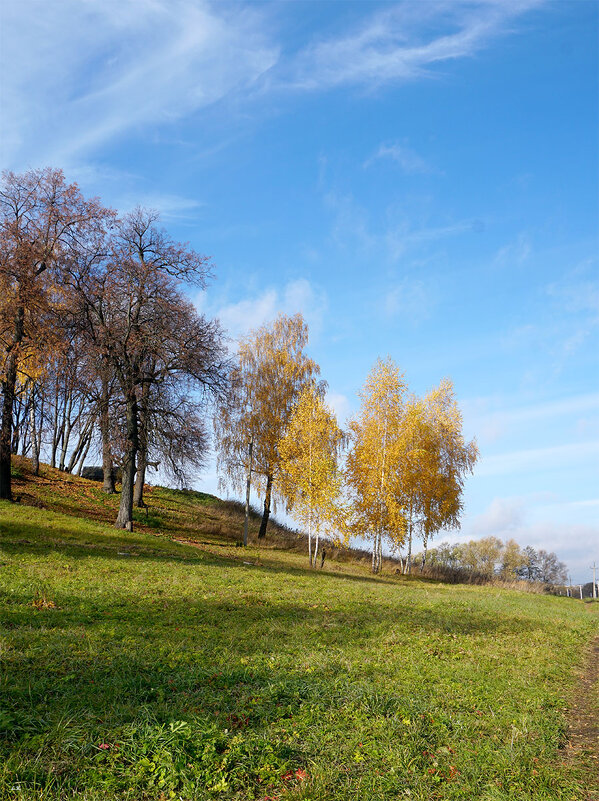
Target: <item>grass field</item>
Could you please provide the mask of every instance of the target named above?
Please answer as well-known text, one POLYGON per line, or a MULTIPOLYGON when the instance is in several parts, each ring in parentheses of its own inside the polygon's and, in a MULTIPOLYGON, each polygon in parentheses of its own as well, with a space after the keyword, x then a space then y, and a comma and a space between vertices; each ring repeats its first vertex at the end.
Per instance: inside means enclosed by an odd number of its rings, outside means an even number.
POLYGON ((573 599, 534 595, 488 587, 451 586, 388 575, 373 579, 361 566, 337 561, 321 572, 308 571, 303 554, 279 549, 237 548, 227 536, 240 514, 209 496, 154 489, 145 531, 128 534, 107 526, 114 500, 103 497, 91 482, 69 481, 61 488, 50 470, 35 486, 21 475, 20 491, 26 500, 53 510, 0 502, 2 638, 0 737, 0 799, 300 799, 316 801, 387 799, 531 799, 583 801, 590 784, 586 767, 564 759, 567 710, 587 644, 598 631, 596 610, 573 599), (189 538, 196 529, 201 548, 176 543, 170 537, 189 538))

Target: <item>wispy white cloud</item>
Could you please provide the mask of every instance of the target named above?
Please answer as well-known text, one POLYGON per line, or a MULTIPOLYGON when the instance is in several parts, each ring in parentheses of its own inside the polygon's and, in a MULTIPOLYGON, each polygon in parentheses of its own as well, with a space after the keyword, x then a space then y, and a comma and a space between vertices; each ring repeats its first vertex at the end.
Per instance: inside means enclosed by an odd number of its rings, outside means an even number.
POLYGON ((385 234, 386 247, 390 257, 394 261, 398 260, 408 249, 447 238, 477 231, 481 222, 474 220, 461 220, 447 225, 427 226, 426 225, 418 227, 407 220, 403 220, 398 223, 393 222, 389 225, 385 234))
POLYGON ((585 260, 566 273, 560 281, 549 284, 544 291, 552 302, 555 316, 561 323, 553 350, 555 374, 559 374, 571 361, 573 356, 585 346, 589 345, 599 348, 599 281, 597 277, 597 257, 585 260))
POLYGON ((520 498, 494 498, 486 510, 482 513, 472 518, 464 535, 467 538, 475 538, 492 535, 502 538, 509 537, 514 530, 524 522, 524 501, 520 498))
POLYGON ((219 319, 231 339, 237 339, 250 331, 274 319, 278 313, 293 314, 301 312, 309 326, 311 339, 316 338, 321 330, 324 314, 328 305, 326 293, 321 289, 313 285, 307 280, 302 278, 289 282, 281 289, 271 286, 239 301, 231 302, 216 299, 209 304, 205 293, 199 293, 196 299, 196 305, 204 312, 219 319))
POLYGON ((532 243, 529 235, 525 232, 521 232, 515 240, 509 243, 498 250, 494 258, 495 265, 500 266, 520 266, 529 258, 532 252, 532 243))
POLYGON ((3 6, 1 62, 3 119, 2 160, 4 166, 21 167, 47 163, 70 164, 95 147, 131 130, 141 133, 146 125, 171 121, 217 101, 236 89, 248 87, 278 60, 278 50, 265 35, 262 15, 253 7, 212 6, 200 0, 90 0, 85 3, 74 0, 51 4, 36 0, 25 0, 3 6))
MULTIPOLYGON (((142 137, 148 130, 192 114, 235 92, 248 97, 260 87, 261 94, 294 88, 321 90, 352 83, 370 87, 426 75, 435 64, 473 55, 497 35, 508 31, 514 19, 540 4, 542 0, 434 0, 422 4, 404 0, 383 11, 363 14, 354 30, 300 46, 295 56, 286 54, 275 16, 267 5, 212 3, 202 0, 67 0, 59 3, 25 0, 2 5, 0 60, 3 125, 0 158, 3 167, 18 169, 49 163, 67 166, 79 164, 100 146, 128 133, 142 137)), ((388 154, 410 172, 424 169, 422 160, 403 146, 392 145, 388 154)))
POLYGON ((396 319, 401 318, 417 324, 430 317, 438 301, 437 292, 431 281, 413 280, 407 278, 386 289, 382 304, 383 310, 386 317, 396 319))
POLYGON ((477 436, 488 442, 492 442, 507 434, 511 434, 523 426, 530 427, 531 424, 544 423, 550 420, 567 419, 572 420, 583 414, 588 426, 591 418, 596 418, 599 414, 599 393, 587 393, 514 408, 505 408, 500 399, 487 398, 467 399, 461 403, 468 429, 477 432, 477 436))
POLYGON ((396 142, 389 144, 381 144, 372 156, 369 157, 364 164, 364 168, 368 168, 378 160, 390 159, 399 165, 402 170, 407 173, 430 173, 434 171, 427 161, 406 144, 401 144, 396 142))
POLYGON ((205 204, 199 200, 172 193, 159 193, 155 192, 132 197, 126 196, 120 205, 119 211, 126 212, 139 205, 158 211, 163 221, 175 219, 180 221, 193 220, 197 217, 197 213, 205 204))
POLYGON ((583 465, 588 466, 595 470, 599 470, 599 441, 588 441, 538 448, 526 449, 482 457, 475 470, 476 476, 483 477, 517 474, 531 470, 544 471, 570 467, 582 469, 583 465))
POLYGON ((406 0, 371 16, 346 34, 314 42, 299 53, 290 75, 289 84, 307 90, 330 88, 350 84, 377 88, 385 83, 409 80, 427 75, 435 64, 474 55, 494 37, 509 30, 509 26, 516 17, 540 5, 540 0, 483 0, 479 2, 462 2, 456 0, 431 0, 425 3, 416 3, 406 0))
POLYGON ((566 505, 573 508, 599 508, 599 498, 593 498, 595 499, 590 499, 578 501, 568 502, 566 505))
POLYGON ((332 216, 331 235, 334 242, 342 248, 372 256, 376 255, 390 262, 396 262, 409 250, 432 244, 444 239, 465 234, 471 234, 479 231, 482 224, 479 220, 466 219, 439 225, 429 225, 427 220, 412 220, 406 213, 388 207, 383 223, 374 224, 366 207, 362 205, 350 193, 341 193, 331 190, 324 194, 323 199, 325 207, 332 216))
POLYGON ((590 313, 597 322, 599 322, 599 280, 597 276, 597 258, 592 258, 584 261, 571 271, 560 281, 549 284, 546 288, 547 295, 554 300, 566 311, 574 314, 583 313, 590 313))

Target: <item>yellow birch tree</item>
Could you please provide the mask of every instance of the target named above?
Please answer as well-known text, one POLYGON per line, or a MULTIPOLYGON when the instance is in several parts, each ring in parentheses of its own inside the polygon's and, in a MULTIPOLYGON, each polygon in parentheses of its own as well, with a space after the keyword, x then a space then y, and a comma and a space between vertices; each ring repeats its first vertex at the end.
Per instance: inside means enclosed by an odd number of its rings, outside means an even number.
POLYGON ((411 398, 406 404, 397 446, 398 450, 395 462, 399 468, 396 478, 396 490, 405 508, 408 526, 408 551, 405 570, 409 573, 411 565, 413 534, 418 531, 423 541, 423 565, 426 558, 428 541, 435 533, 444 528, 459 528, 461 512, 463 508, 462 492, 466 475, 472 472, 478 456, 476 441, 465 442, 462 432, 462 418, 450 379, 444 379, 439 386, 430 391, 423 399, 411 398))
POLYGON ((346 466, 347 487, 351 500, 351 527, 355 533, 372 540, 372 572, 379 573, 382 566, 382 540, 385 535, 395 547, 401 545, 405 536, 405 520, 402 496, 396 492, 394 477, 397 472, 397 440, 400 435, 406 385, 393 359, 378 360, 370 373, 360 394, 362 403, 359 413, 349 424, 351 443, 346 466))
POLYGON ((279 443, 281 483, 280 492, 286 499, 288 511, 292 511, 308 531, 308 552, 310 565, 316 568, 321 530, 338 537, 336 530, 339 508, 338 501, 341 489, 341 473, 337 462, 344 436, 331 409, 324 403, 321 391, 312 383, 303 389, 285 434, 279 443), (314 549, 312 545, 314 531, 314 549))
POLYGON ((229 392, 219 407, 215 419, 215 427, 218 463, 222 484, 240 492, 248 481, 265 501, 258 538, 265 537, 272 503, 277 491, 280 465, 279 442, 284 435, 302 390, 318 376, 321 368, 303 352, 308 342, 308 327, 300 313, 293 316, 280 315, 270 324, 264 325, 240 340, 236 362, 231 371, 229 392))

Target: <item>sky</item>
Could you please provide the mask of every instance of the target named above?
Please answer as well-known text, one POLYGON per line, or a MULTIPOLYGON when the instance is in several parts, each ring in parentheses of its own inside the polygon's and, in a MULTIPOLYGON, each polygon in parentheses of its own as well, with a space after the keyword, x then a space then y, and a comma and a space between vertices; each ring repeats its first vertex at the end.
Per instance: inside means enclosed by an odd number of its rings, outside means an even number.
MULTIPOLYGON (((168 232, 214 259, 215 281, 192 299, 203 313, 219 317, 232 340, 283 313, 302 312, 310 326, 310 350, 329 385, 329 399, 342 423, 358 408, 357 394, 376 358, 389 355, 399 364, 412 391, 421 395, 447 375, 453 380, 468 437, 476 437, 482 458, 466 484, 461 531, 441 533, 436 540, 457 542, 488 535, 554 551, 567 563, 574 582, 591 581, 591 563, 599 560, 599 501, 598 36, 599 4, 590 0, 434 0, 394 2, 297 2, 207 3, 196 0, 5 0, 0 11, 0 168, 17 171, 46 166, 59 167, 87 193, 124 212, 140 204, 159 210, 168 232)), ((218 491, 213 466, 195 485, 206 491, 218 491)))

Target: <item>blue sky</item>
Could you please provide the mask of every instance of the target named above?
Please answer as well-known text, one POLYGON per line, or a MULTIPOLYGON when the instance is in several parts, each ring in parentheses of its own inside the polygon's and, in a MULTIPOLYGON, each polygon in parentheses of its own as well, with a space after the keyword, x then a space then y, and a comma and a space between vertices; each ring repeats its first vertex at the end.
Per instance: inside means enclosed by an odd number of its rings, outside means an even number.
MULTIPOLYGON (((377 356, 390 354, 400 365, 412 390, 421 394, 445 376, 453 378, 469 436, 477 436, 482 458, 466 489, 463 530, 440 539, 460 540, 491 534, 555 551, 569 565, 574 581, 590 580, 589 564, 599 559, 599 475, 598 64, 597 43, 599 4, 590 1, 490 0, 475 1, 202 3, 195 0, 66 0, 60 3, 10 0, 3 4, 0 35, 1 167, 17 170, 48 165, 64 168, 67 177, 122 211, 140 203, 159 209, 171 234, 213 257, 217 280, 194 300, 204 312, 219 316, 233 338, 278 313, 302 310, 311 327, 311 350, 330 386, 330 399, 342 420, 357 407, 356 393, 377 356)), ((199 485, 215 491, 217 479, 211 471, 199 485)))

